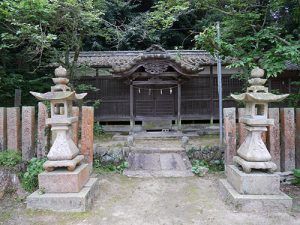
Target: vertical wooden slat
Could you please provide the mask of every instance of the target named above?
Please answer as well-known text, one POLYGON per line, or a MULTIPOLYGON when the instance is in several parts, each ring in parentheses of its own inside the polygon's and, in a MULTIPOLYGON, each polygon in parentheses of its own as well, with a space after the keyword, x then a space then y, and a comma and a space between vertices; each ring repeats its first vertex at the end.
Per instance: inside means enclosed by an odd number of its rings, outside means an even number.
POLYGON ((134 89, 132 84, 130 84, 130 122, 131 132, 134 128, 134 89))
POLYGON ((224 116, 224 128, 225 148, 225 165, 229 165, 233 163, 233 156, 237 155, 236 154, 236 108, 232 107, 234 108, 224 108, 223 112, 224 116))
POLYGON ((94 122, 94 109, 93 107, 83 106, 82 108, 82 112, 81 139, 81 152, 84 156, 85 158, 85 162, 89 164, 91 169, 92 169, 93 157, 93 144, 94 138, 93 134, 94 122))
POLYGON ((177 114, 178 119, 177 117, 178 123, 178 130, 181 130, 181 84, 178 84, 178 104, 177 102, 178 106, 178 116, 177 114))
POLYGON ((6 150, 7 148, 7 113, 6 108, 2 107, 0 109, 0 151, 6 150))
POLYGON ((290 171, 294 169, 295 167, 295 121, 294 108, 281 108, 280 111, 281 133, 281 170, 284 171, 290 171))
POLYGON ((14 107, 10 108, 7 108, 7 148, 10 150, 14 150, 21 151, 21 135, 20 112, 20 108, 18 107, 14 107))
POLYGON ((35 140, 35 108, 33 107, 27 106, 23 106, 22 109, 22 159, 25 161, 29 161, 35 154, 35 150, 34 146, 35 140))
POLYGON ((296 159, 296 168, 300 168, 300 108, 297 108, 296 111, 296 135, 295 133, 296 137, 295 139, 296 143, 296 151, 295 155, 296 159))
POLYGON ((281 163, 280 150, 281 152, 280 145, 280 133, 279 114, 279 109, 277 108, 269 108, 268 115, 269 118, 274 120, 274 125, 268 127, 267 140, 268 149, 269 149, 272 159, 272 160, 277 166, 277 171, 281 171, 281 163))

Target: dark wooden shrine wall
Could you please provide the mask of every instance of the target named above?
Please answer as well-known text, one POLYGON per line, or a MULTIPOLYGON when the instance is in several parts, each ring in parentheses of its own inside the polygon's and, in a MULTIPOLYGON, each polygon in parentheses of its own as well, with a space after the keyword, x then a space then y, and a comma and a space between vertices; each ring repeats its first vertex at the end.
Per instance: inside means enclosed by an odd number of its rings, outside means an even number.
MULTIPOLYGON (((129 121, 130 117, 130 101, 129 103, 130 90, 129 85, 118 79, 111 76, 100 76, 96 77, 81 77, 79 83, 90 84, 99 89, 97 92, 89 92, 87 99, 92 101, 100 99, 102 104, 95 111, 95 119, 103 121, 129 121)), ((182 120, 203 120, 218 119, 218 100, 217 79, 216 75, 212 76, 206 75, 201 75, 197 78, 194 78, 182 84, 181 114, 182 120)), ((165 116, 176 117, 177 113, 177 88, 173 88, 171 97, 168 89, 163 89, 163 94, 160 98, 160 90, 152 90, 150 96, 148 88, 142 87, 139 93, 137 86, 134 91, 134 113, 137 121, 144 116, 165 116), (159 100, 153 101, 152 97, 157 96, 159 100), (155 106, 152 105, 155 101, 155 106)), ((287 73, 280 77, 269 81, 269 88, 274 91, 281 93, 289 93, 299 91, 296 87, 292 85, 293 81, 299 81, 299 77, 298 73, 287 73)), ((222 80, 223 82, 223 107, 230 107, 237 106, 236 102, 229 98, 230 93, 241 92, 244 85, 241 81, 235 79, 231 79, 230 75, 224 75, 222 80)))

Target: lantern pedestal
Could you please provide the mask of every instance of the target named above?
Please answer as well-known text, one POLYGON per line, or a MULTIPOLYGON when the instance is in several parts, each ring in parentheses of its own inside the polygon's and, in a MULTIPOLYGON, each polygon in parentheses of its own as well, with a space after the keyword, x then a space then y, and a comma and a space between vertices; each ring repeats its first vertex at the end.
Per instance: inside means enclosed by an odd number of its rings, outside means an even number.
POLYGON ((73 171, 76 167, 76 166, 80 164, 80 163, 84 158, 84 156, 82 155, 77 155, 74 159, 68 160, 51 161, 49 160, 44 163, 43 167, 44 167, 46 171, 50 172, 52 171, 56 168, 66 167, 68 171, 73 171))
POLYGON ((219 187, 221 195, 225 202, 231 204, 237 210, 245 212, 258 212, 275 211, 280 212, 290 210, 292 206, 292 199, 288 196, 280 191, 280 179, 279 175, 275 174, 269 174, 262 172, 258 171, 250 173, 246 173, 242 171, 236 166, 232 165, 228 165, 226 168, 226 173, 227 179, 220 179, 219 183, 219 187))

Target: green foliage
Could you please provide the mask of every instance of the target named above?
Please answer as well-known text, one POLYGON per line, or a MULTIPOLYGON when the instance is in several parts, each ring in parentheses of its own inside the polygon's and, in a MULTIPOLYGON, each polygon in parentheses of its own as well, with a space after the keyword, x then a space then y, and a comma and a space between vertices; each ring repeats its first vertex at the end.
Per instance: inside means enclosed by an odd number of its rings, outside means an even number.
POLYGON ((100 160, 96 159, 95 159, 93 163, 93 166, 94 172, 99 173, 103 173, 112 172, 122 174, 124 170, 124 169, 128 168, 128 162, 124 160, 120 161, 118 164, 108 163, 105 164, 100 162, 100 160))
POLYGON ((192 167, 192 172, 198 176, 204 176, 205 174, 205 169, 206 167, 209 172, 215 172, 224 171, 224 164, 222 160, 214 160, 210 161, 194 159, 191 161, 192 167))
POLYGON ((300 169, 294 169, 293 172, 294 179, 293 179, 292 183, 295 185, 300 185, 300 169))
POLYGON ((259 66, 265 69, 268 77, 275 77, 286 68, 287 61, 300 65, 300 50, 299 31, 300 23, 299 16, 300 12, 299 1, 288 1, 284 0, 280 1, 262 1, 258 2, 248 1, 225 1, 205 0, 201 6, 206 8, 208 12, 218 13, 221 16, 217 19, 221 21, 221 31, 222 35, 220 48, 217 43, 216 36, 215 21, 210 21, 210 26, 194 38, 198 48, 201 47, 213 53, 218 52, 226 60, 229 56, 233 63, 228 67, 244 68, 239 77, 245 77, 245 74, 249 74, 249 70, 255 66, 259 66))
POLYGON ((94 122, 94 130, 93 131, 95 136, 100 136, 105 133, 105 132, 102 125, 96 122, 95 124, 94 122))
POLYGON ((37 189, 38 185, 38 174, 39 174, 44 171, 43 166, 44 162, 45 164, 46 159, 42 159, 32 158, 29 162, 28 166, 27 167, 27 171, 23 174, 22 179, 22 186, 26 191, 31 192, 35 191, 37 189))
POLYGON ((295 108, 299 106, 300 100, 300 81, 295 81, 291 83, 292 87, 293 85, 295 89, 295 92, 291 93, 287 99, 288 103, 288 104, 290 107, 294 107, 295 108))
POLYGON ((14 167, 22 161, 22 159, 21 155, 18 151, 14 150, 8 150, 0 152, 0 166, 5 167, 14 167))

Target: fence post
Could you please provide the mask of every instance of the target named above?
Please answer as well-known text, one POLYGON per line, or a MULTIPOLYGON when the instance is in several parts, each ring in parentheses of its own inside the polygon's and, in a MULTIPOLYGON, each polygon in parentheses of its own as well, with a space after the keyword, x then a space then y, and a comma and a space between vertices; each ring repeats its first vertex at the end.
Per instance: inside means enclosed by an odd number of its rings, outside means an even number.
POLYGON ((279 114, 279 108, 269 108, 268 116, 269 118, 274 120, 274 125, 268 127, 268 138, 267 136, 268 144, 268 148, 270 152, 272 159, 272 161, 276 164, 277 168, 277 171, 281 171, 280 156, 281 152, 280 147, 280 133, 279 114))
MULTIPOLYGON (((243 143, 247 135, 247 131, 248 132, 245 127, 245 124, 243 123, 238 122, 238 130, 239 142, 239 146, 243 143)), ((245 108, 238 108, 238 120, 243 116, 245 115, 245 108)))
POLYGON ((281 169, 283 172, 286 171, 290 171, 294 169, 295 167, 295 121, 294 108, 281 108, 280 111, 281 133, 281 169))
POLYGON ((6 108, 2 107, 0 109, 0 151, 3 151, 7 149, 7 117, 6 108))
POLYGON ((35 136, 35 108, 30 106, 23 106, 22 109, 22 159, 25 161, 29 161, 35 154, 34 150, 35 136))
POLYGON ((225 144, 225 165, 229 165, 233 163, 233 156, 237 155, 236 154, 236 108, 224 108, 223 112, 224 114, 224 124, 225 144))
POLYGON ((10 107, 12 108, 7 108, 7 135, 8 133, 7 140, 7 148, 11 150, 15 150, 20 151, 21 149, 21 137, 20 139, 21 132, 20 127, 21 129, 20 118, 20 108, 18 107, 10 107))
POLYGON ((72 107, 72 115, 73 117, 77 117, 78 119, 78 121, 74 122, 72 125, 72 136, 73 142, 76 144, 74 145, 78 145, 78 139, 79 123, 79 107, 72 107))
POLYGON ((85 162, 89 164, 90 168, 91 169, 92 169, 93 157, 93 143, 94 139, 93 135, 94 119, 94 109, 93 107, 83 106, 82 109, 82 115, 81 142, 81 153, 83 154, 85 158, 85 162))
POLYGON ((46 119, 48 118, 47 107, 41 102, 39 102, 38 105, 38 113, 37 132, 37 158, 42 158, 46 156, 47 138, 45 130, 47 126, 46 125, 46 119))

